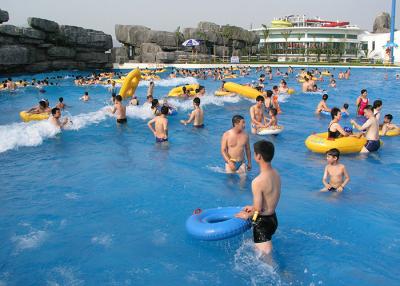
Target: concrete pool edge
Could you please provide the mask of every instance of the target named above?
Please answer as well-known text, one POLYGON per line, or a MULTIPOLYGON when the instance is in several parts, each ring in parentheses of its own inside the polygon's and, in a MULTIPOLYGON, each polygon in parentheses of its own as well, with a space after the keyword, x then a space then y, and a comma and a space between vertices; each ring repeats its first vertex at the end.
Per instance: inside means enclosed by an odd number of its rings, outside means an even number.
MULTIPOLYGON (((126 63, 122 64, 114 63, 113 65, 113 69, 132 69, 137 68, 144 69, 167 68, 187 68, 191 69, 212 68, 225 68, 233 66, 238 67, 249 67, 249 66, 253 68, 261 66, 282 67, 288 67, 288 64, 229 64, 231 63, 223 64, 172 64, 150 63, 126 63)), ((361 68, 391 69, 400 69, 400 66, 393 66, 389 67, 383 66, 358 66, 332 65, 326 65, 328 66, 320 65, 315 65, 311 64, 307 65, 289 65, 295 68, 303 67, 306 68, 312 67, 331 68, 348 68, 348 67, 356 69, 361 68)))

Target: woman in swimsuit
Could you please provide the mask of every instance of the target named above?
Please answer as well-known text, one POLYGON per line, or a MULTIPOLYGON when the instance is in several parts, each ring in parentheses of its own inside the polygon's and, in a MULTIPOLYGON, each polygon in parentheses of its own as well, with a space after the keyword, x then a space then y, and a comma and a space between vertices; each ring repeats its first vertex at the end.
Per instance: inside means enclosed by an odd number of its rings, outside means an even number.
POLYGON ((336 107, 334 107, 333 109, 332 107, 331 114, 332 120, 329 125, 328 128, 328 139, 336 139, 340 137, 341 135, 344 137, 346 137, 350 135, 350 134, 345 131, 341 126, 339 123, 340 120, 342 115, 340 109, 336 107))
POLYGON ((368 94, 366 89, 362 89, 364 90, 361 90, 361 95, 357 98, 356 102, 357 110, 357 114, 358 116, 362 116, 364 115, 364 111, 365 107, 369 104, 369 101, 367 97, 368 94))

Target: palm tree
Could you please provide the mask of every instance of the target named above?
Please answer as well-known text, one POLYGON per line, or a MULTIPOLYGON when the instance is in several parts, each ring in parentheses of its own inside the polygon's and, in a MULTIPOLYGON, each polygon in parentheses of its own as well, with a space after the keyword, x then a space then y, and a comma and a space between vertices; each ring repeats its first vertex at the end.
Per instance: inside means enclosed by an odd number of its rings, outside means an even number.
POLYGON ((286 30, 282 32, 281 33, 281 34, 285 40, 285 61, 287 56, 288 43, 288 39, 290 36, 292 32, 292 30, 286 30))
POLYGON ((262 29, 262 31, 264 39, 264 48, 266 55, 267 59, 269 59, 269 50, 267 42, 270 35, 270 31, 268 27, 264 24, 262 24, 263 31, 262 29))
POLYGON ((175 39, 177 51, 179 48, 179 46, 181 38, 180 26, 179 25, 175 31, 175 39))

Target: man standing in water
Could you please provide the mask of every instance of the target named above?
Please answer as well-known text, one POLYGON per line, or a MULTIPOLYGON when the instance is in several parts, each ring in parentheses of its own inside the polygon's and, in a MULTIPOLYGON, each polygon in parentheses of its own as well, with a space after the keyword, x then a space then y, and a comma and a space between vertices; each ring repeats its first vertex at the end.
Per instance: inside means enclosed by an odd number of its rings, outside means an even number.
POLYGON ((232 119, 232 123, 233 127, 229 130, 224 133, 222 137, 221 144, 221 153, 226 163, 225 168, 227 173, 246 173, 246 165, 244 161, 244 152, 246 152, 247 162, 247 170, 251 170, 251 154, 249 142, 249 138, 248 134, 244 131, 245 127, 245 123, 244 118, 240 115, 235 115, 232 119))
POLYGON ((264 127, 266 124, 264 113, 264 109, 263 104, 264 106, 264 97, 262 96, 257 96, 256 100, 256 104, 254 105, 250 108, 251 124, 251 133, 256 134, 258 129, 264 127))
POLYGON ((121 95, 117 95, 115 99, 115 102, 114 107, 111 111, 112 115, 113 114, 117 113, 117 123, 123 124, 127 123, 126 112, 126 108, 122 103, 122 99, 121 95))
POLYGON ((271 164, 274 154, 274 146, 271 142, 264 140, 255 143, 254 146, 255 160, 260 168, 260 173, 252 182, 253 204, 252 206, 246 206, 240 213, 236 214, 236 217, 246 220, 252 217, 253 227, 253 239, 255 244, 255 248, 263 255, 269 255, 272 251, 272 236, 275 232, 278 226, 278 222, 275 210, 279 201, 281 190, 281 182, 279 173, 274 169, 272 168, 271 164))

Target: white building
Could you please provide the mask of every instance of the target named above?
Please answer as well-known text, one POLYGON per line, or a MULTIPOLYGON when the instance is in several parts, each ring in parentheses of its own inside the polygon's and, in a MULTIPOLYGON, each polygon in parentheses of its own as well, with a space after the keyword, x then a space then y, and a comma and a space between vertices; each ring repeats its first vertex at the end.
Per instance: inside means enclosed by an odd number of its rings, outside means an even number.
MULTIPOLYGON (((280 61, 290 60, 295 61, 340 61, 344 60, 349 61, 368 57, 370 59, 382 61, 385 60, 385 48, 383 47, 389 39, 389 34, 372 34, 346 21, 329 21, 318 18, 308 18, 304 16, 287 16, 282 18, 274 19, 268 27, 257 28, 252 30, 258 32, 260 36, 260 49, 266 57, 280 61)), ((400 48, 395 49, 395 60, 398 62, 400 58, 400 48)), ((396 42, 400 37, 400 32, 396 32, 396 42)))
MULTIPOLYGON (((385 62, 389 61, 389 52, 385 46, 390 40, 390 33, 372 33, 366 32, 360 35, 360 41, 366 43, 368 47, 368 52, 367 56, 368 58, 385 62)), ((400 63, 400 47, 394 49, 394 59, 395 63, 400 63)), ((396 31, 394 34, 394 42, 399 45, 400 41, 400 31, 396 31)))

